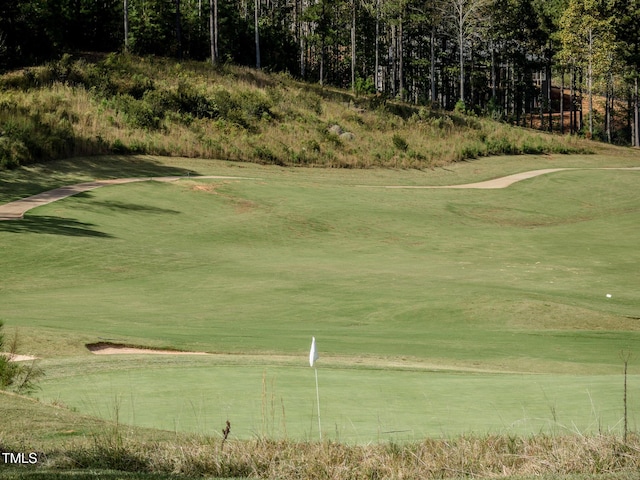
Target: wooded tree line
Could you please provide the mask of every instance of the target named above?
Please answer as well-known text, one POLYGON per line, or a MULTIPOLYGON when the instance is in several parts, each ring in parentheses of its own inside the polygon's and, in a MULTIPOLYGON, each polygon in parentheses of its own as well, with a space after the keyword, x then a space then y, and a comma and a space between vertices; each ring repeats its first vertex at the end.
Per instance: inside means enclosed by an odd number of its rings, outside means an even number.
POLYGON ((567 132, 578 132, 607 141, 640 146, 638 107, 638 77, 640 73, 640 0, 4 0, 0 6, 0 69, 41 62, 68 51, 119 51, 242 64, 277 71, 286 71, 303 79, 352 89, 357 93, 374 93, 415 103, 470 110, 514 123, 567 132))

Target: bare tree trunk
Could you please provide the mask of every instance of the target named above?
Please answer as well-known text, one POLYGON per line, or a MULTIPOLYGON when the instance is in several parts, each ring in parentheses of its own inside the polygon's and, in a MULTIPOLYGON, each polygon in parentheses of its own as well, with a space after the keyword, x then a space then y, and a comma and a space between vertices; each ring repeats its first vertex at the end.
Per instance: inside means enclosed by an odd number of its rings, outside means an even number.
MULTIPOLYGON (((325 50, 326 34, 323 28, 321 35, 321 42, 320 63, 319 82, 322 87, 324 83, 324 74, 325 54, 325 50)), ((322 2, 322 11, 321 13, 323 20, 325 16, 325 2, 322 2)))
POLYGON ((214 50, 216 61, 217 63, 219 60, 219 30, 218 7, 218 0, 213 0, 214 14, 213 18, 214 22, 214 50))
POLYGON ((518 94, 516 87, 516 75, 515 62, 512 62, 511 67, 510 85, 511 93, 511 106, 512 114, 515 115, 516 120, 516 124, 519 125, 520 111, 519 109, 518 94))
POLYGON ((573 66, 571 72, 570 103, 570 133, 573 134, 577 131, 577 124, 576 101, 576 88, 575 90, 576 82, 576 75, 575 66, 573 66))
POLYGON ((607 76, 606 94, 605 111, 605 129, 608 143, 611 143, 612 139, 611 131, 612 115, 612 96, 613 98, 611 74, 610 72, 607 76))
POLYGON ((404 55, 403 48, 403 20, 401 15, 399 22, 399 28, 397 41, 398 43, 398 60, 399 70, 398 74, 400 99, 404 101, 405 97, 404 93, 405 91, 404 76, 404 64, 403 59, 404 55))
MULTIPOLYGON (((517 82, 516 83, 516 78, 515 63, 513 66, 512 87, 514 99, 514 110, 516 117, 516 125, 520 126, 520 123, 522 111, 522 103, 520 93, 516 87, 517 82)), ((517 80, 521 78, 522 73, 518 72, 518 76, 517 80)), ((523 124, 526 125, 526 118, 523 124)))
MULTIPOLYGON (((553 125, 552 102, 552 79, 551 58, 548 58, 548 62, 546 66, 547 88, 546 97, 547 95, 547 100, 549 131, 553 133, 553 125)), ((551 51, 551 44, 549 47, 549 51, 551 51)))
POLYGON ((435 27, 436 26, 432 25, 431 32, 430 57, 430 80, 431 100, 432 104, 436 102, 437 93, 436 90, 436 81, 435 76, 436 72, 435 63, 435 27))
POLYGON ((351 78, 352 90, 355 94, 355 78, 356 56, 356 0, 351 0, 352 4, 352 14, 351 37, 351 78))
POLYGON ((459 45, 459 78, 460 100, 464 102, 465 97, 464 96, 465 92, 464 89, 464 28, 463 30, 464 25, 463 12, 461 7, 459 13, 459 39, 458 37, 459 45))
MULTIPOLYGON (((545 86, 545 82, 540 78, 540 93, 538 97, 539 106, 538 104, 539 112, 540 126, 540 130, 544 130, 544 106, 546 94, 543 90, 545 86)), ((541 77, 541 72, 539 72, 541 77)), ((545 73, 546 76, 546 70, 545 73)))
POLYGON ((376 0, 376 11, 375 34, 375 64, 374 81, 376 90, 378 91, 382 90, 380 83, 379 72, 379 38, 380 16, 380 0, 376 0))
POLYGON ((396 82, 397 76, 397 47, 396 32, 397 28, 395 24, 392 24, 391 27, 391 64, 391 93, 394 98, 397 94, 397 86, 396 82))
POLYGON ((129 32, 128 9, 128 0, 124 0, 124 7, 123 5, 124 13, 124 51, 128 53, 129 41, 129 32))
POLYGON ((301 31, 300 42, 300 52, 301 76, 304 80, 306 77, 306 65, 310 55, 308 51, 308 47, 305 36, 308 32, 309 28, 308 25, 301 23, 300 27, 301 31))
POLYGON ((304 25, 302 20, 302 16, 304 11, 304 0, 296 0, 296 20, 299 46, 300 54, 299 60, 300 64, 300 74, 302 79, 304 79, 306 73, 305 48, 305 44, 304 40, 305 32, 304 25))
POLYGON ((495 55, 495 49, 492 41, 490 46, 491 52, 491 96, 495 105, 496 103, 496 78, 495 55))
POLYGON ((181 23, 181 19, 180 4, 181 0, 175 0, 176 8, 176 37, 178 52, 177 50, 177 55, 178 59, 182 59, 183 54, 182 49, 182 44, 181 23))
POLYGON ((639 97, 639 92, 638 79, 637 74, 634 83, 634 139, 633 146, 638 147, 640 146, 640 131, 639 124, 640 120, 639 97))
POLYGON ((218 54, 218 30, 217 7, 217 0, 210 0, 210 16, 209 20, 210 34, 210 39, 211 57, 212 65, 217 65, 219 57, 218 54))
POLYGON ((259 15, 259 0, 255 0, 254 5, 254 21, 255 39, 256 61, 256 69, 260 69, 261 67, 260 46, 259 41, 259 27, 258 23, 259 15))
POLYGON ((508 117, 510 113, 509 102, 510 90, 509 65, 509 61, 507 61, 504 74, 504 81, 503 85, 504 95, 503 101, 504 100, 503 106, 506 116, 508 117))
POLYGON ((589 138, 592 139, 593 137, 593 95, 592 86, 593 68, 592 64, 593 50, 593 30, 589 28, 589 50, 588 71, 587 76, 588 74, 588 85, 589 107, 589 138))
POLYGON ((564 124, 564 98, 565 78, 565 74, 564 67, 562 67, 561 72, 561 77, 560 98, 560 102, 559 106, 560 114, 560 131, 563 135, 565 131, 564 124))

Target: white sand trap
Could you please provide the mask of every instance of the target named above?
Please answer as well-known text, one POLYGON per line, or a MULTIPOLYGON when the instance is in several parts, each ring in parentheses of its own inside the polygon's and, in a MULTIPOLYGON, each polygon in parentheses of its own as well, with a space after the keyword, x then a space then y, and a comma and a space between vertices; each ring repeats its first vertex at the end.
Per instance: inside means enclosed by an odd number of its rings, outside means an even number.
POLYGON ((8 353, 0 353, 0 355, 2 355, 6 357, 8 357, 9 361, 13 362, 30 361, 35 360, 38 358, 37 357, 29 355, 24 355, 8 353))
POLYGON ((110 343, 95 343, 95 344, 86 344, 87 349, 92 353, 98 355, 138 354, 163 355, 209 355, 207 352, 189 352, 173 350, 150 349, 110 343))

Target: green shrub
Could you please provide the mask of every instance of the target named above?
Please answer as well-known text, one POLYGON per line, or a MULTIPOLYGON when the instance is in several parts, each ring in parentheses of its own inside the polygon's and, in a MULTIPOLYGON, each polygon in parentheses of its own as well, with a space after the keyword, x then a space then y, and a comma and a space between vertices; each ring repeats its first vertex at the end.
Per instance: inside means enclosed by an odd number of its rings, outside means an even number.
POLYGON ((467 110, 465 102, 461 99, 457 101, 454 107, 454 112, 462 114, 465 114, 467 110))
POLYGON ((460 156, 459 160, 474 159, 485 154, 485 152, 483 148, 474 142, 473 144, 463 146, 460 152, 460 156))
POLYGON ((454 128, 454 123, 450 116, 444 115, 439 117, 432 119, 431 124, 432 126, 441 130, 445 130, 449 131, 454 128))
POLYGON ((220 113, 218 108, 214 100, 211 100, 204 95, 195 91, 184 83, 181 82, 174 96, 177 110, 181 112, 187 112, 198 118, 217 118, 220 113))
POLYGON ((271 111, 272 105, 269 99, 261 93, 251 91, 247 91, 241 93, 238 99, 238 102, 243 111, 248 117, 259 120, 265 118, 270 118, 272 115, 271 111))
POLYGON ((487 154, 494 155, 499 155, 503 154, 508 155, 517 154, 521 153, 519 148, 515 145, 510 142, 506 137, 502 136, 497 138, 489 139, 485 140, 487 150, 487 154))
POLYGON ((4 137, 0 137, 0 169, 10 169, 15 168, 23 164, 29 163, 30 158, 29 153, 25 145, 21 141, 4 137))
POLYGON ((322 115, 323 111, 323 101, 321 97, 313 92, 305 90, 303 90, 297 95, 296 99, 303 107, 311 111, 317 115, 322 115))
POLYGON ((354 88, 356 95, 370 94, 374 94, 376 91, 376 89, 372 78, 363 79, 362 77, 357 77, 355 83, 354 88))
POLYGON ((129 149, 128 148, 120 139, 116 139, 111 145, 111 150, 116 154, 125 154, 130 153, 129 149))
POLYGON ((546 149, 542 142, 537 142, 530 140, 524 140, 522 147, 522 152, 526 154, 539 154, 544 153, 546 149))
POLYGON ((314 139, 311 139, 304 142, 304 148, 309 151, 317 153, 319 153, 321 150, 320 144, 314 139))
POLYGON ((213 96, 213 100, 218 108, 220 113, 223 117, 227 117, 231 111, 235 110, 239 110, 239 106, 237 102, 233 99, 228 91, 224 90, 217 90, 213 96))
POLYGON ((408 143, 407 143, 406 139, 397 134, 394 134, 392 138, 393 143, 395 147, 399 150, 403 151, 407 151, 408 147, 408 143))
POLYGON ((144 100, 137 100, 129 94, 120 94, 115 97, 113 101, 115 109, 122 113, 128 125, 132 127, 150 130, 156 130, 160 129, 165 113, 163 109, 157 104, 151 103, 144 100))
POLYGON ((216 107, 219 113, 220 118, 247 129, 249 125, 243 112, 239 101, 235 98, 226 90, 217 90, 213 96, 213 103, 216 107))
POLYGON ((254 148, 254 157, 264 164, 284 165, 284 162, 278 158, 278 156, 272 152, 271 148, 264 146, 258 146, 254 148))
POLYGON ((9 102, 4 102, 0 107, 0 168, 11 168, 39 161, 44 161, 71 156, 74 152, 75 142, 73 128, 63 108, 59 113, 49 112, 44 114, 28 112, 9 102))
POLYGON ((131 77, 130 81, 125 82, 121 85, 120 89, 120 93, 125 93, 130 95, 136 99, 141 99, 148 92, 155 90, 155 86, 153 81, 145 76, 138 74, 136 74, 131 77))

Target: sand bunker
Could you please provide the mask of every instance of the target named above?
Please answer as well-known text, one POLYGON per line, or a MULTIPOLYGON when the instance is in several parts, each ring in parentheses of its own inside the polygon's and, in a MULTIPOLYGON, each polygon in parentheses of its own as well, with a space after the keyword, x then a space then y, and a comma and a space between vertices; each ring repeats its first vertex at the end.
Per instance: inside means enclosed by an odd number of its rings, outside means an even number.
POLYGON ((38 359, 37 358, 37 357, 29 355, 23 355, 8 353, 0 353, 0 355, 7 357, 8 357, 9 361, 14 362, 29 361, 38 359))
POLYGON ((99 355, 135 354, 175 355, 209 355, 207 352, 189 352, 174 350, 150 349, 151 348, 134 347, 121 344, 99 342, 101 343, 87 344, 86 347, 91 353, 99 355))

